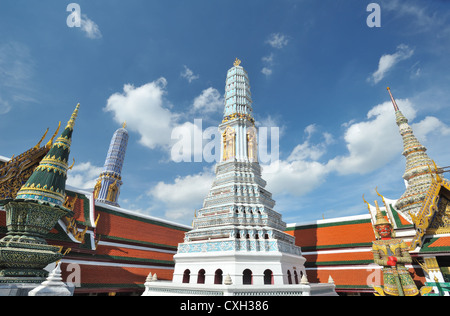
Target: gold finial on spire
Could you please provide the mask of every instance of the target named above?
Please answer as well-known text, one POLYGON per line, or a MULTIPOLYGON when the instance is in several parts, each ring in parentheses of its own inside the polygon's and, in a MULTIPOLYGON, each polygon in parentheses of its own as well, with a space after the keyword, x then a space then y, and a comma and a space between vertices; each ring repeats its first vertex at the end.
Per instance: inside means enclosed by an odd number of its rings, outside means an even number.
POLYGON ((67 124, 66 128, 70 128, 73 129, 75 122, 76 119, 78 114, 78 111, 80 104, 78 103, 68 123, 67 124))
POLYGON ((235 67, 240 65, 241 63, 241 59, 240 61, 237 57, 236 60, 235 60, 233 65, 235 66, 235 67))
POLYGON ((125 129, 127 125, 126 121, 125 120, 122 126, 122 128, 124 128, 125 129))
POLYGON ((389 93, 391 100, 393 104, 394 108, 395 111, 399 111, 398 105, 397 104, 391 92, 389 87, 387 87, 387 89, 389 93))
POLYGON ((378 203, 375 199, 376 215, 376 221, 375 226, 382 225, 391 225, 392 227, 392 224, 383 216, 378 204, 378 203))

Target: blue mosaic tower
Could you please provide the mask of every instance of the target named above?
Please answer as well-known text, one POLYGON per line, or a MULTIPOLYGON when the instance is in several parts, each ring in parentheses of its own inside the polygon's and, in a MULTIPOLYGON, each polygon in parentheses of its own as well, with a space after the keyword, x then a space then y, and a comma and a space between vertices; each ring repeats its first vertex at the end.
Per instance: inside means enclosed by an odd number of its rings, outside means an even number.
POLYGON ((122 184, 121 177, 121 173, 125 156, 128 140, 128 133, 125 128, 126 126, 125 122, 122 127, 115 131, 110 144, 103 170, 98 179, 94 191, 94 197, 96 201, 115 206, 120 206, 117 202, 120 192, 120 188, 122 184))

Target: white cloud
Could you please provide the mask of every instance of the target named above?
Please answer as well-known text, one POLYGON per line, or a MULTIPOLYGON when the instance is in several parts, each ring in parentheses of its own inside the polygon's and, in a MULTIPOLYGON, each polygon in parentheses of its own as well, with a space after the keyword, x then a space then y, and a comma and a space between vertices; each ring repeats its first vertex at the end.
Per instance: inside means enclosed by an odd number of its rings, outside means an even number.
MULTIPOLYGON (((284 35, 280 33, 272 33, 269 37, 265 42, 266 43, 270 45, 271 47, 277 49, 281 49, 287 45, 289 41, 287 37, 287 36, 284 35)), ((261 71, 266 77, 268 77, 273 73, 274 59, 274 54, 272 51, 269 55, 265 56, 262 57, 262 62, 264 66, 263 67, 261 71)))
POLYGON ((81 163, 75 163, 74 167, 70 170, 68 170, 67 179, 66 183, 71 186, 82 189, 93 189, 99 176, 103 169, 102 167, 95 166, 90 163, 92 162, 85 162, 81 163))
MULTIPOLYGON (((421 7, 416 5, 410 1, 406 3, 406 2, 399 0, 384 0, 382 4, 383 9, 390 11, 400 16, 408 16, 410 21, 413 22, 408 26, 411 28, 422 31, 427 31, 432 27, 444 25, 448 16, 449 15, 441 15, 437 13, 430 13, 427 7, 421 7)), ((418 2, 422 4, 425 4, 425 2, 418 2)))
POLYGON ((184 66, 184 72, 181 73, 181 77, 186 78, 190 84, 193 80, 195 80, 199 78, 199 75, 194 75, 193 71, 190 69, 185 65, 184 66))
POLYGON ((0 79, 2 84, 10 87, 14 87, 18 84, 22 83, 30 77, 30 73, 32 70, 33 66, 30 60, 30 55, 28 47, 20 43, 14 42, 11 42, 0 45, 0 79))
POLYGON ((272 69, 271 69, 267 67, 263 67, 263 69, 261 71, 264 75, 269 76, 272 74, 272 69))
POLYGON ((311 124, 307 126, 304 130, 304 131, 307 135, 308 138, 310 138, 313 133, 317 131, 317 125, 315 124, 311 124))
MULTIPOLYGON (((95 22, 88 18, 86 14, 81 14, 81 19, 80 17, 81 24, 80 28, 85 34, 88 38, 93 39, 98 39, 102 37, 102 34, 98 26, 95 22)), ((74 14, 77 14, 79 12, 74 12, 74 14)))
POLYGON ((431 116, 427 116, 420 122, 416 123, 411 126, 417 138, 421 139, 423 141, 427 141, 427 136, 430 135, 437 137, 447 136, 450 135, 450 127, 448 126, 437 118, 431 116))
POLYGON ((202 92, 199 96, 195 98, 193 104, 193 108, 195 111, 199 111, 204 113, 219 112, 223 109, 224 105, 224 100, 222 96, 217 89, 211 87, 202 91, 202 92))
POLYGON ((261 72, 268 77, 269 76, 272 74, 272 70, 274 58, 274 54, 272 52, 270 55, 262 57, 262 61, 264 65, 263 70, 262 68, 261 72))
POLYGON ((172 160, 176 162, 185 161, 207 161, 214 160, 215 155, 203 156, 205 148, 210 142, 216 142, 217 136, 209 135, 213 132, 217 132, 217 127, 211 128, 203 126, 202 120, 180 122, 181 118, 189 115, 201 113, 202 114, 219 111, 223 106, 223 99, 215 88, 204 89, 201 94, 194 99, 191 112, 182 114, 171 111, 172 105, 165 99, 167 82, 165 78, 160 78, 154 81, 138 87, 128 84, 124 85, 123 93, 115 93, 108 98, 105 110, 113 113, 115 121, 120 124, 126 121, 128 130, 140 133, 139 143, 151 149, 159 148, 167 152, 172 160))
POLYGON ((278 194, 298 196, 304 195, 318 187, 325 180, 326 176, 330 171, 325 164, 316 161, 325 154, 327 145, 333 142, 331 135, 320 131, 316 124, 310 124, 304 130, 307 139, 301 144, 297 145, 292 151, 286 160, 271 161, 270 165, 264 165, 262 173, 264 178, 268 184, 267 188, 274 194, 278 194), (311 141, 313 134, 320 134, 324 137, 322 142, 314 144, 311 141))
POLYGON ((335 139, 334 139, 333 135, 327 132, 323 132, 322 134, 325 140, 325 144, 327 145, 335 143, 335 139))
POLYGON ((307 137, 305 141, 301 144, 297 145, 293 150, 287 159, 288 162, 297 161, 313 160, 314 161, 320 159, 326 151, 326 146, 331 143, 332 143, 333 139, 332 135, 328 133, 323 133, 324 140, 325 141, 317 144, 311 144, 311 139, 312 135, 318 132, 318 128, 316 124, 309 124, 304 130, 307 137))
POLYGON ((267 182, 267 189, 274 194, 286 194, 296 196, 305 195, 319 186, 324 180, 329 171, 327 169, 325 165, 315 161, 307 161, 300 159, 302 158, 297 156, 298 160, 290 161, 281 161, 273 162, 267 166, 263 166, 262 176, 267 182))
POLYGON ((36 102, 29 92, 33 92, 33 85, 30 80, 34 73, 34 64, 33 59, 27 46, 17 42, 7 42, 0 44, 0 92, 1 96, 0 101, 0 113, 6 113, 11 109, 10 104, 11 101, 15 102, 19 101, 32 102, 36 102))
POLYGON ((324 144, 312 145, 308 142, 310 141, 305 141, 305 142, 296 146, 291 153, 287 159, 287 161, 307 160, 308 159, 313 160, 317 160, 325 153, 325 149, 323 145, 324 144))
POLYGON ((0 97, 0 115, 8 113, 10 111, 11 107, 8 102, 3 100, 0 97))
POLYGON ((414 50, 406 45, 402 44, 397 47, 396 53, 390 54, 386 54, 381 57, 379 61, 378 69, 367 78, 367 81, 375 83, 375 84, 382 80, 389 71, 398 63, 403 60, 410 58, 414 54, 414 50))
MULTIPOLYGON (((348 153, 347 155, 337 156, 329 160, 326 166, 329 171, 334 171, 342 175, 353 174, 367 174, 381 168, 394 159, 400 156, 403 149, 403 142, 397 125, 395 121, 395 116, 392 103, 387 101, 372 108, 367 115, 367 120, 360 122, 353 122, 348 124, 344 137, 348 153)), ((436 117, 428 116, 416 123, 410 125, 419 141, 426 146, 427 136, 439 137, 450 135, 450 127, 436 117)), ((412 102, 408 99, 398 99, 396 101, 403 114, 410 122, 414 120, 417 113, 412 102)), ((314 152, 315 146, 306 148, 310 151, 309 157, 313 157, 313 153, 319 156, 320 151, 314 152)))
MULTIPOLYGON (((394 110, 391 102, 388 101, 376 106, 369 111, 367 115, 368 120, 361 122, 355 122, 349 125, 347 129, 344 137, 348 151, 348 155, 344 156, 337 156, 328 162, 328 167, 336 171, 341 174, 366 174, 383 166, 399 154, 402 148, 402 141, 395 120, 394 110)), ((398 99, 397 103, 405 116, 411 119, 415 117, 416 113, 409 100, 404 100, 398 99)))
POLYGON ((280 33, 272 33, 266 41, 271 47, 278 49, 280 49, 284 47, 288 44, 289 40, 288 40, 287 36, 284 35, 280 33))
MULTIPOLYGON (((337 142, 332 135, 322 131, 313 123, 304 129, 306 140, 294 147, 287 159, 274 162, 263 168, 263 176, 267 181, 269 190, 275 194, 286 194, 294 196, 301 196, 313 190, 322 184, 330 173, 337 173, 341 175, 360 174, 367 174, 383 167, 397 157, 401 157, 403 146, 401 137, 396 123, 392 103, 389 101, 373 107, 367 114, 367 120, 361 121, 352 121, 345 125, 346 129, 344 139, 348 154, 336 156, 323 163, 318 160, 324 157, 329 145, 337 142), (324 139, 320 142, 316 143, 311 142, 312 136, 320 133, 324 139)), ((435 117, 427 117, 421 121, 411 126, 419 140, 425 140, 427 135, 450 135, 450 127, 435 117)), ((410 121, 416 117, 416 110, 408 99, 400 99, 396 101, 403 113, 410 121)))
POLYGON ((270 65, 273 64, 274 56, 274 55, 272 52, 270 55, 262 57, 262 61, 265 63, 270 65))
POLYGON ((124 84, 123 93, 115 93, 108 98, 106 107, 103 110, 113 112, 114 116, 114 120, 120 124, 126 121, 128 129, 139 133, 141 137, 139 141, 142 145, 152 149, 159 147, 167 149, 171 142, 170 136, 173 128, 179 115, 170 111, 170 104, 164 100, 165 90, 167 83, 166 79, 162 77, 154 81, 138 87, 128 84, 124 84))
POLYGON ((255 125, 258 127, 262 126, 267 127, 279 127, 280 123, 278 119, 276 118, 275 118, 269 114, 267 117, 260 119, 255 122, 255 125))
POLYGON ((215 176, 211 171, 205 170, 205 171, 192 175, 188 175, 184 177, 177 177, 173 183, 166 183, 162 181, 148 191, 148 195, 163 203, 166 207, 166 211, 165 215, 168 219, 175 220, 179 220, 183 219, 187 220, 193 218, 194 210, 200 208, 204 199, 207 195, 210 189, 215 176))

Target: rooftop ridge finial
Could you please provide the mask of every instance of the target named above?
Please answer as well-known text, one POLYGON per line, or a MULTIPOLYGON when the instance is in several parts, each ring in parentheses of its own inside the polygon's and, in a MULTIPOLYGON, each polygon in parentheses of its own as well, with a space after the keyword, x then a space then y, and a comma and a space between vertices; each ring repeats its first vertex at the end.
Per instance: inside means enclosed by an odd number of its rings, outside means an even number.
POLYGON ((237 58, 236 58, 233 64, 235 67, 239 66, 241 64, 241 60, 240 60, 237 58))
POLYGON ((57 129, 50 140, 47 142, 46 146, 49 150, 52 147, 53 143, 53 141, 57 135, 59 131, 61 125, 61 121, 59 121, 59 124, 57 129))
POLYGON ((391 92, 389 87, 387 87, 387 89, 389 93, 391 100, 393 104, 394 108, 395 111, 399 111, 398 105, 397 104, 391 92))
POLYGON ((49 128, 48 127, 44 134, 39 141, 34 147, 36 149, 38 149, 39 148, 41 143, 44 139, 46 136, 48 132, 49 128))
POLYGON ((67 124, 66 128, 70 128, 73 129, 75 122, 76 119, 78 114, 78 110, 80 105, 80 103, 78 103, 72 115, 71 116, 71 117, 67 124))

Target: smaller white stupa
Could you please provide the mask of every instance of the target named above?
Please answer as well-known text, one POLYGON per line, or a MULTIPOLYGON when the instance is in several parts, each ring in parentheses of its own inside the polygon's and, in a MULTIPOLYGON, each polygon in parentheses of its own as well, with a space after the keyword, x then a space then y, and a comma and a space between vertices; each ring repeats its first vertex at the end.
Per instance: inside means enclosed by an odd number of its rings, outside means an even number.
POLYGON ((50 273, 46 280, 37 287, 29 292, 27 296, 72 296, 73 292, 69 290, 69 286, 65 284, 62 280, 62 275, 60 266, 61 262, 58 262, 54 270, 50 272, 50 273))

